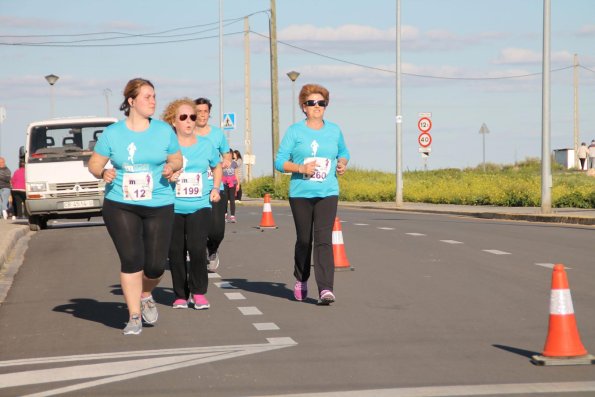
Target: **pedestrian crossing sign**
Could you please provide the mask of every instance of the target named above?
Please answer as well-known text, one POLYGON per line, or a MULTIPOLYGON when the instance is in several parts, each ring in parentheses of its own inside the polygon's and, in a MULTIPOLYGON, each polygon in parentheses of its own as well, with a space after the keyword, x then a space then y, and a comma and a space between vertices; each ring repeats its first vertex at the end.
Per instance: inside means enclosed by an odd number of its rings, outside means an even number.
POLYGON ((235 113, 225 113, 223 114, 222 123, 222 127, 225 131, 234 130, 235 130, 236 126, 235 121, 235 113))

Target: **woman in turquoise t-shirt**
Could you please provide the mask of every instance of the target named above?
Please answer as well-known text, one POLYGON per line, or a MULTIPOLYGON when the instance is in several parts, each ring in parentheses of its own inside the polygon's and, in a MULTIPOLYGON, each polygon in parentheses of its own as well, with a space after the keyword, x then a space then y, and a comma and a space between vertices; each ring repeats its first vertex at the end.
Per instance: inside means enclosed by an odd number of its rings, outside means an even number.
POLYGON ((294 296, 296 300, 301 301, 307 298, 307 282, 310 276, 311 259, 313 255, 315 276, 318 289, 318 303, 327 305, 335 301, 334 288, 334 264, 332 244, 332 230, 337 210, 339 190, 337 176, 344 173, 350 157, 340 128, 335 124, 324 119, 324 114, 329 102, 329 91, 320 85, 308 84, 302 87, 299 96, 299 102, 305 115, 306 119, 290 126, 282 139, 275 161, 275 166, 278 171, 292 173, 289 191, 289 201, 295 223, 297 238, 295 249, 294 275, 296 279, 294 287, 294 296))
POLYGON ((209 140, 194 133, 196 114, 194 103, 189 97, 172 101, 164 111, 162 119, 174 127, 183 156, 183 168, 173 174, 172 181, 175 195, 173 228, 169 251, 169 261, 175 297, 172 306, 176 309, 187 309, 189 297, 196 310, 207 309, 211 306, 205 296, 208 286, 208 277, 206 251, 207 238, 212 215, 211 203, 220 201, 219 192, 222 172, 218 152, 209 140), (186 264, 186 251, 189 251, 190 261, 186 264), (213 179, 208 178, 211 172, 213 179))
POLYGON ((164 272, 173 219, 174 196, 168 180, 182 165, 182 158, 176 136, 169 125, 151 117, 155 111, 155 94, 153 84, 147 80, 138 78, 129 81, 124 90, 124 100, 120 107, 127 119, 114 123, 105 129, 94 148, 94 152, 88 164, 89 171, 96 177, 106 182, 103 216, 106 227, 113 241, 121 261, 120 281, 129 313, 129 322, 122 333, 139 335, 142 330, 141 314, 146 323, 156 323, 158 316, 156 305, 151 293, 158 284, 164 272), (109 160, 114 168, 105 168, 109 160))

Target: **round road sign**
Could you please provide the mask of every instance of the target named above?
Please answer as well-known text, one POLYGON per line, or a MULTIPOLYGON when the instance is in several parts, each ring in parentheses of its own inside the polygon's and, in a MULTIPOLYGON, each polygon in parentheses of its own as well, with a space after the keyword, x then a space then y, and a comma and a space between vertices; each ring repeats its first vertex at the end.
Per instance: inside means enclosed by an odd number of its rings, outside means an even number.
POLYGON ((432 142, 432 138, 430 134, 426 132, 422 132, 418 137, 418 142, 421 147, 426 148, 430 146, 432 142))
POLYGON ((423 117, 418 120, 418 129, 422 132, 426 133, 430 131, 432 127, 432 123, 430 119, 427 117, 423 117))

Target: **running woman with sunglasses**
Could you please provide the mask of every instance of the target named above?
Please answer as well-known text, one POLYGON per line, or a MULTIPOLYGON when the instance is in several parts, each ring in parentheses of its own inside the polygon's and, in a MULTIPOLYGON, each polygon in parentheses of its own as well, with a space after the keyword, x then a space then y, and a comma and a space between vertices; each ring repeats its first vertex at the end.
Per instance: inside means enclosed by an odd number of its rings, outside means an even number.
POLYGON ((342 132, 338 125, 324 119, 324 114, 329 102, 329 91, 320 85, 308 84, 302 87, 299 96, 299 104, 307 118, 290 126, 286 132, 279 147, 275 162, 275 166, 278 171, 291 173, 289 192, 289 201, 295 224, 297 239, 295 244, 294 273, 296 280, 294 287, 294 296, 297 301, 306 300, 308 293, 307 285, 311 268, 311 257, 314 257, 314 271, 318 292, 318 304, 327 305, 335 301, 334 288, 334 264, 332 244, 332 230, 337 210, 339 191, 337 176, 344 174, 350 156, 345 144, 342 132))
MULTIPOLYGON (((231 163, 231 157, 229 144, 222 130, 219 128, 208 124, 212 104, 208 98, 198 98, 194 100, 197 116, 195 132, 197 135, 209 139, 215 148, 220 154, 222 159, 221 164, 223 168, 228 168, 231 163)), ((207 242, 208 270, 214 271, 218 268, 220 260, 218 253, 219 247, 224 238, 225 230, 225 216, 227 197, 222 184, 220 194, 221 200, 212 204, 212 209, 211 224, 207 242)), ((208 176, 212 180, 212 174, 208 176)))
POLYGON ((163 112, 162 119, 173 127, 177 135, 183 158, 183 168, 173 174, 171 179, 175 192, 173 229, 169 251, 169 261, 175 298, 172 305, 174 309, 188 309, 188 300, 192 302, 196 310, 208 309, 210 305, 205 296, 208 286, 208 277, 206 251, 207 238, 211 219, 211 202, 217 202, 220 198, 219 194, 222 172, 218 153, 208 138, 196 135, 194 131, 197 118, 194 102, 189 97, 172 101, 163 112), (187 250, 190 257, 189 263, 185 262, 187 250), (213 179, 208 178, 209 171, 214 175, 213 179))
POLYGON ((172 129, 167 123, 152 118, 156 106, 154 86, 150 81, 138 78, 129 81, 124 89, 124 100, 119 108, 128 117, 107 127, 100 136, 87 166, 92 175, 106 182, 104 203, 102 212, 105 224, 118 253, 121 263, 120 281, 129 313, 129 321, 122 333, 138 335, 142 330, 141 316, 150 325, 158 320, 157 308, 151 292, 158 284, 164 272, 171 235, 174 213, 174 195, 168 180, 182 165, 182 158, 177 138, 172 129), (109 160, 114 168, 105 169, 109 160))

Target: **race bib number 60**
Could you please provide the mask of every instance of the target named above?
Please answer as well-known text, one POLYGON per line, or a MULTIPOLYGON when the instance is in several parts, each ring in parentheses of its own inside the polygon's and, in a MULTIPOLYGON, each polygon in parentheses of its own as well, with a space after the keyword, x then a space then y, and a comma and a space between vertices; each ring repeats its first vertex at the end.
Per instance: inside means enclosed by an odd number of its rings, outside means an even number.
POLYGON ((123 178, 123 190, 124 200, 135 201, 149 200, 152 198, 153 182, 151 173, 147 172, 140 172, 138 173, 124 173, 123 178))

